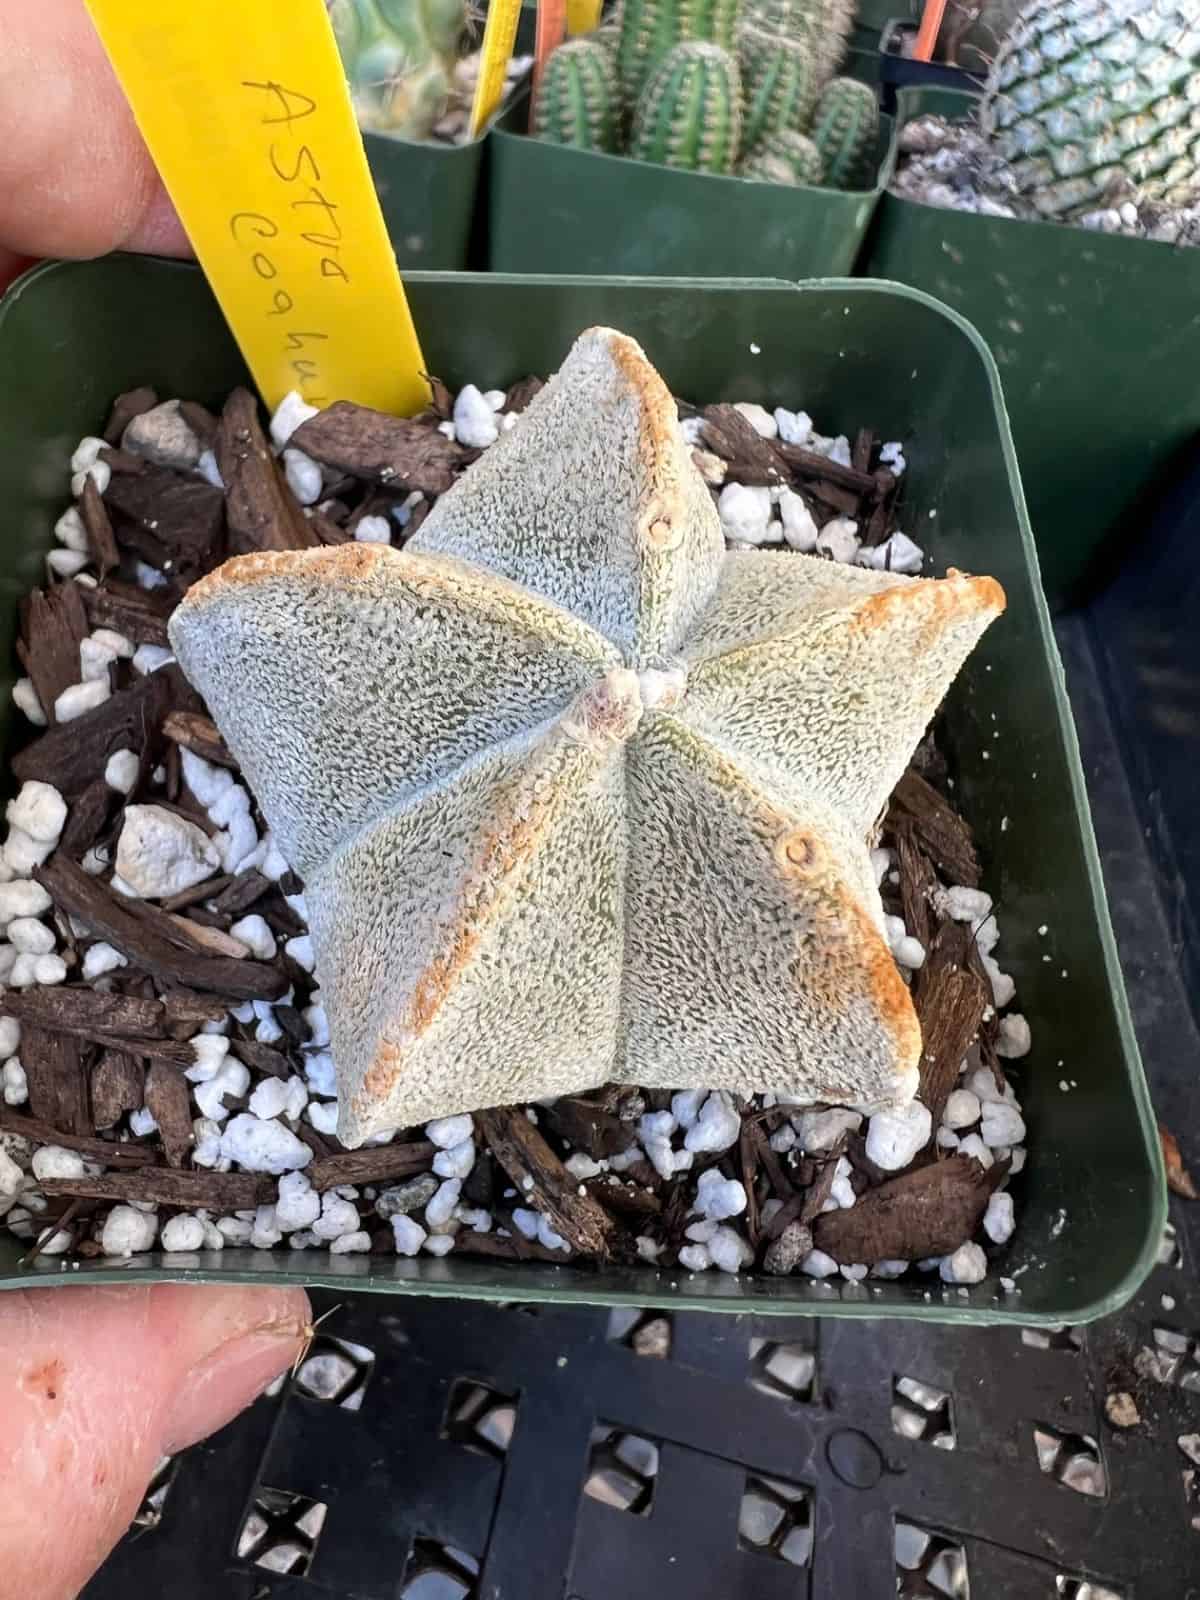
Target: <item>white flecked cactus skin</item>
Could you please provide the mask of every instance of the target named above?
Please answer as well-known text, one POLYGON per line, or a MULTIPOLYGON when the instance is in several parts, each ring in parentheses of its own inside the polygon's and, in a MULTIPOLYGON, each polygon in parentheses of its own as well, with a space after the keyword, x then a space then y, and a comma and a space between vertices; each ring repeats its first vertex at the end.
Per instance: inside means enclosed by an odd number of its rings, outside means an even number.
POLYGON ((796 554, 725 553, 711 496, 689 459, 670 394, 633 340, 606 329, 588 331, 523 417, 439 502, 404 551, 364 545, 237 558, 192 588, 171 621, 171 642, 238 759, 305 890, 340 1088, 339 1136, 351 1148, 375 1132, 466 1110, 582 1090, 612 1079, 666 1087, 721 1087, 870 1105, 911 1099, 921 1039, 908 992, 889 953, 866 843, 872 824, 958 668, 1005 601, 991 578, 916 579, 839 566, 796 554))
POLYGON ((1193 199, 1200 182, 1200 0, 1034 0, 1020 12, 994 61, 981 107, 980 125, 1009 164, 1018 189, 1048 216, 1067 216, 1112 201, 1115 185, 1125 184, 1143 199, 1180 203, 1193 199))

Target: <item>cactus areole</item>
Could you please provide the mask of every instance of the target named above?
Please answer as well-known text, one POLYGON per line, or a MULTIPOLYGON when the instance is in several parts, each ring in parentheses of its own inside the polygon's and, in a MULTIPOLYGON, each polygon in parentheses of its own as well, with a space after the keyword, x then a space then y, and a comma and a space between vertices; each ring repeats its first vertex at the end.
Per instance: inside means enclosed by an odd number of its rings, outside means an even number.
POLYGON ((655 1086, 718 1087, 861 1105, 910 1101, 917 1087, 921 1038, 909 992, 890 954, 868 846, 874 824, 950 682, 1005 600, 992 578, 917 579, 786 553, 726 552, 714 504, 683 440, 672 395, 631 338, 593 328, 522 417, 444 496, 403 550, 364 544, 237 557, 191 588, 170 621, 171 644, 237 757, 287 858, 302 876, 340 1089, 339 1137, 352 1148, 374 1133, 464 1111, 582 1091, 612 1080, 655 1086))
POLYGON ((1131 193, 1144 200, 1194 204, 1200 185, 1200 0, 1034 0, 1020 14, 995 59, 981 107, 980 126, 1010 170, 1016 188, 1044 215, 1068 218, 1131 193))

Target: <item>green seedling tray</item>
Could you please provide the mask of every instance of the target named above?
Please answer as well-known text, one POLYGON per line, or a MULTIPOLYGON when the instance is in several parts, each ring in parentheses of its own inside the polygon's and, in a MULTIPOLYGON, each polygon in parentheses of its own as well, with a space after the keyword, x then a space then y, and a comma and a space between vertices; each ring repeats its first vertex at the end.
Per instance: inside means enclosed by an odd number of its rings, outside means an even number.
MULTIPOLYGON (((1200 300, 1200 251, 1104 234, 1056 223, 991 218, 924 205, 887 193, 879 207, 860 270, 924 289, 966 316, 987 340, 999 366, 1049 601, 1055 610, 1080 600, 1104 567, 1108 544, 1125 525, 1138 498, 1200 426, 1200 300)), ((977 104, 973 96, 944 90, 910 89, 899 95, 898 126, 927 111, 965 118, 977 104)))
MULTIPOLYGON (((805 407, 831 431, 871 425, 904 442, 909 464, 901 523, 928 548, 935 570, 951 564, 998 577, 1009 597, 1007 614, 989 630, 948 699, 944 728, 962 807, 977 831, 988 887, 1002 907, 1002 956, 1034 1032, 1034 1053, 1021 1067, 1021 1093, 1029 1126, 1029 1164, 1013 1185, 1020 1227, 994 1272, 1017 1276, 1021 1296, 1001 1296, 995 1281, 943 1297, 939 1285, 818 1283, 805 1279, 505 1263, 227 1250, 185 1259, 154 1254, 119 1263, 84 1262, 75 1270, 43 1258, 19 1270, 20 1243, 0 1233, 0 1285, 162 1280, 279 1282, 490 1299, 1014 1323, 1078 1323, 1116 1308, 1133 1293, 1151 1267, 1166 1211, 1160 1155, 1113 944, 1070 714, 1041 589, 995 367, 981 339, 958 315, 910 289, 865 280, 784 283, 481 277, 412 274, 407 285, 429 368, 455 388, 469 380, 485 388, 553 370, 582 328, 607 323, 637 337, 678 395, 698 402, 743 399, 805 407)), ((41 578, 54 522, 68 498, 68 458, 79 437, 101 427, 114 394, 141 383, 216 405, 247 375, 202 276, 194 267, 142 258, 36 268, 0 304, 0 370, 22 376, 0 388, 0 494, 7 530, 0 556, 0 714, 10 746, 20 735, 9 709, 17 603, 41 578)))
POLYGON ((765 276, 786 279, 850 273, 895 161, 891 119, 882 118, 876 186, 860 191, 769 184, 734 177, 679 170, 618 155, 574 149, 527 136, 528 100, 522 96, 497 121, 490 136, 487 176, 489 203, 488 260, 492 272, 727 277, 765 276))

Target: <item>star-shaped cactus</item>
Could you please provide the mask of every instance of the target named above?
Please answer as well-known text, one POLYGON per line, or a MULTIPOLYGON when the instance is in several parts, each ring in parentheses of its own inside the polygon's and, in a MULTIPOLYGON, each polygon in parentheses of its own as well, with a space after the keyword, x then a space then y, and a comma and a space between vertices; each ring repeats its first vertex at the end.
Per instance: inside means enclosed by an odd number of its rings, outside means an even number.
POLYGON ((904 1101, 915 1093, 921 1036, 907 989, 889 952, 867 844, 872 827, 954 674, 1005 601, 991 578, 923 580, 838 565, 793 553, 726 553, 710 494, 691 461, 669 392, 632 339, 598 328, 585 334, 522 419, 442 498, 405 549, 363 545, 238 557, 192 588, 170 623, 172 643, 241 765, 288 860, 302 874, 340 1089, 339 1136, 352 1147, 374 1132, 451 1113, 581 1091, 613 1079, 650 1086, 719 1087, 857 1104, 904 1101))

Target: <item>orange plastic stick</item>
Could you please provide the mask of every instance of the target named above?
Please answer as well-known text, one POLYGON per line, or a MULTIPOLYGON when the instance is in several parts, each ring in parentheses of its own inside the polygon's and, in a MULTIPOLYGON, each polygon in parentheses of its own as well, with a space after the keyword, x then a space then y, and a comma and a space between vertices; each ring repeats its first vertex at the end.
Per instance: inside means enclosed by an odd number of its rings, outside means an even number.
POLYGON ((921 22, 914 51, 914 59, 927 62, 931 60, 943 19, 945 10, 946 0, 926 0, 921 22))
POLYGON ((542 75, 547 58, 566 38, 566 0, 537 0, 534 67, 530 111, 530 130, 533 128, 542 75))

